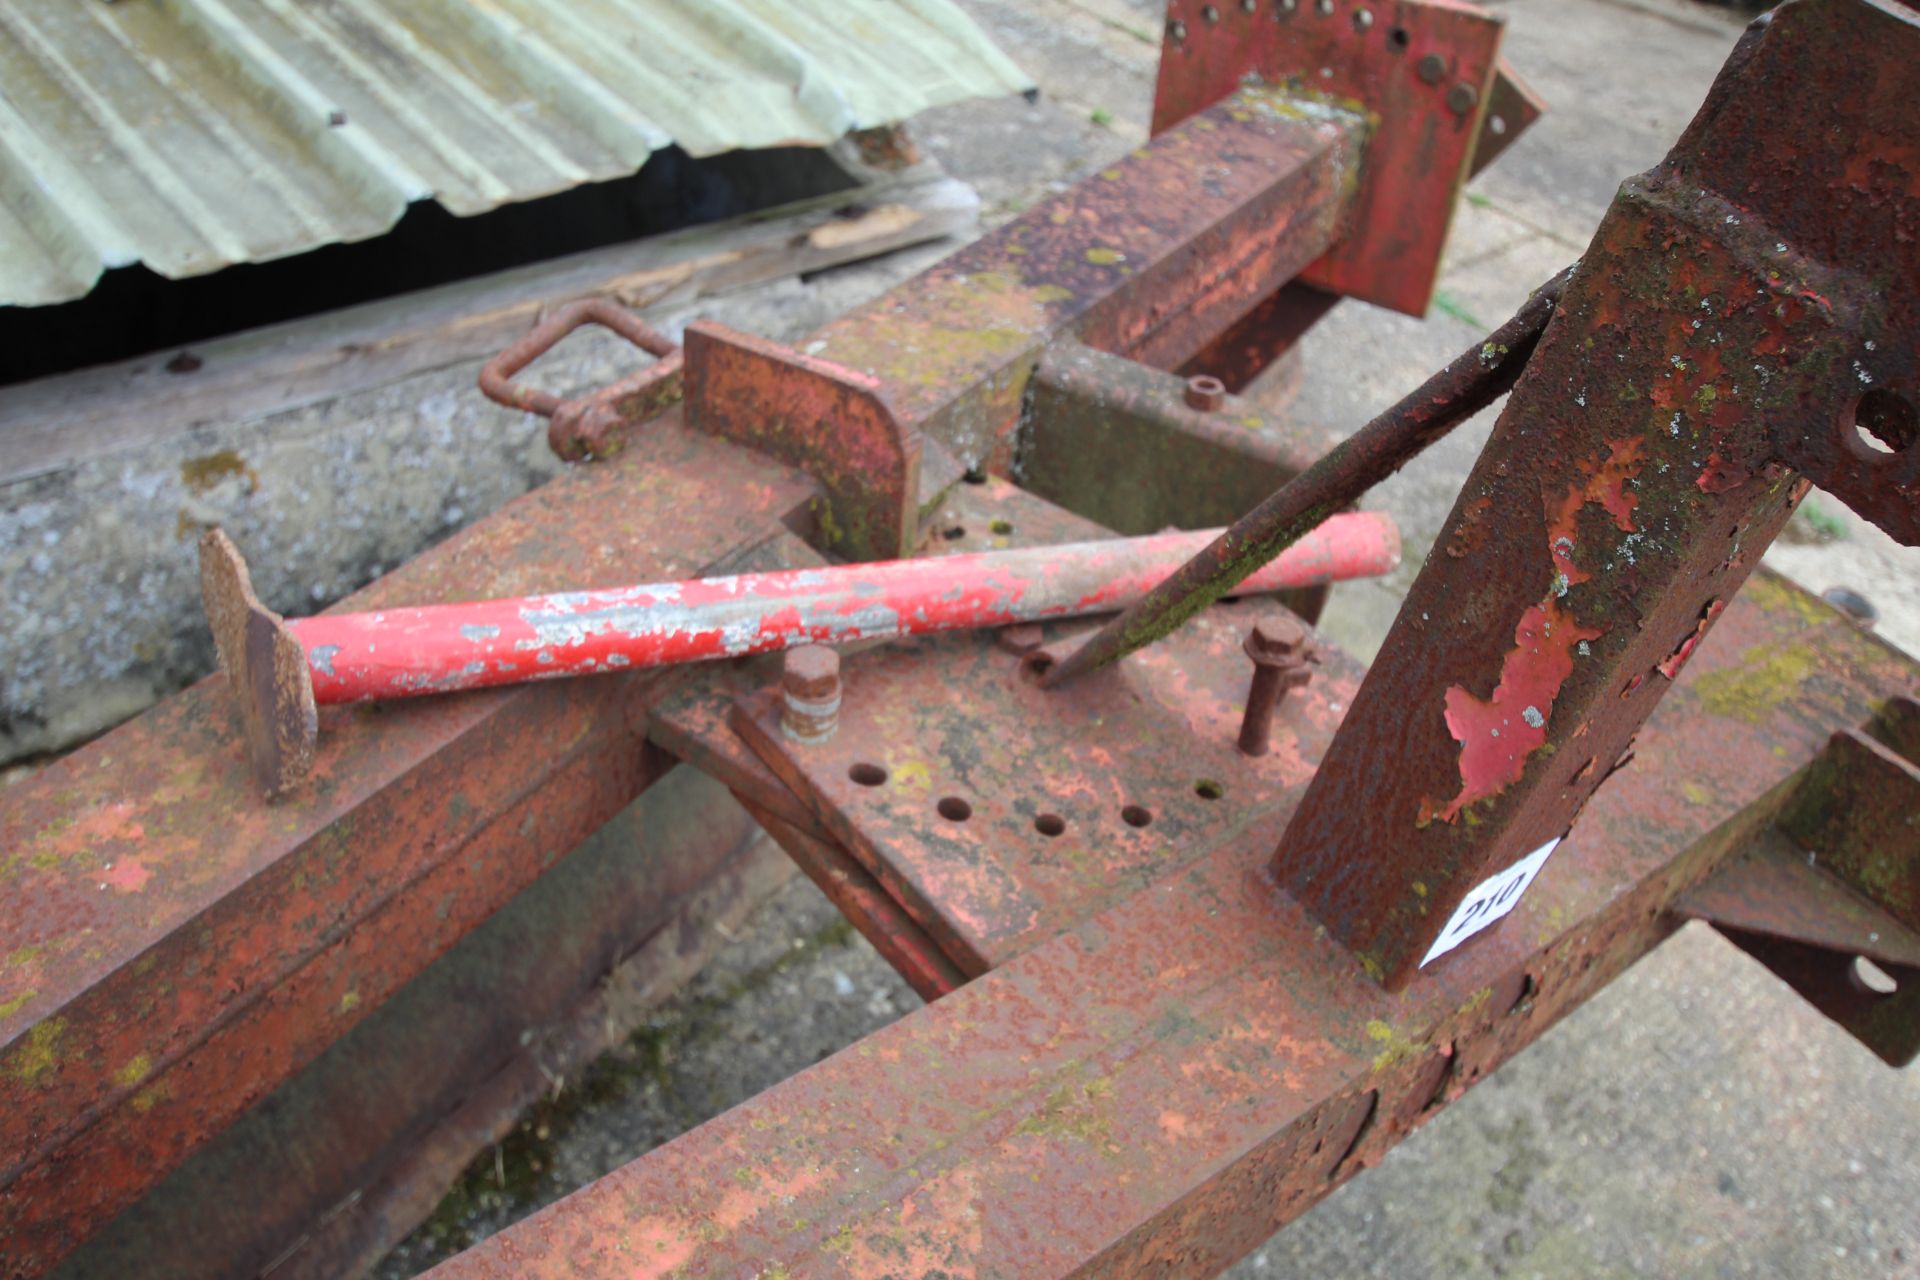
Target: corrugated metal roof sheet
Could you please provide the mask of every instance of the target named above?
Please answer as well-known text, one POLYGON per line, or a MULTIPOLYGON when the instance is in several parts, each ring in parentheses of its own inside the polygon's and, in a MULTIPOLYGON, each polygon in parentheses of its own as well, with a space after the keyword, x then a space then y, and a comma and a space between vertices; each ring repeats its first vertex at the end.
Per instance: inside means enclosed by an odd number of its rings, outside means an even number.
POLYGON ((414 200, 433 199, 462 216, 636 171, 653 151, 674 141, 694 156, 784 144, 819 144, 961 98, 1023 91, 1031 81, 947 0, 21 0, 0 0, 0 303, 45 304, 84 296, 105 269, 140 262, 174 279, 383 233, 414 200))

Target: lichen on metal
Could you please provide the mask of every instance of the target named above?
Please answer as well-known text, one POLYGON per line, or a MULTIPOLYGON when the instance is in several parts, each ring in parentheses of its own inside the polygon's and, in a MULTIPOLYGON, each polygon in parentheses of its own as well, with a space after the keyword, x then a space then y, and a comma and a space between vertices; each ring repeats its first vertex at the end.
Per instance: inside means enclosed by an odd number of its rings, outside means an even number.
POLYGON ((1031 82, 950 0, 593 0, 465 0, 429 5, 373 0, 314 5, 284 0, 134 0, 117 4, 0 0, 0 305, 42 305, 85 296, 105 270, 139 264, 172 279, 382 234, 415 202, 431 200, 462 216, 636 172, 652 153, 674 143, 695 156, 784 145, 819 145, 950 101, 1025 91, 1031 82))

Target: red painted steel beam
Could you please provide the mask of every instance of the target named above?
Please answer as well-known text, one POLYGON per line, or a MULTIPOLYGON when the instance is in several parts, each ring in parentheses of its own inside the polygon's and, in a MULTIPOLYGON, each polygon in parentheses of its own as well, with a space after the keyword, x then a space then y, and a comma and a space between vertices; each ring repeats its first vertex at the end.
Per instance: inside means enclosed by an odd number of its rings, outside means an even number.
MULTIPOLYGON (((300 1067, 645 788, 657 759, 643 750, 650 685, 638 677, 475 693, 394 709, 323 712, 324 736, 308 788, 275 807, 260 799, 223 679, 206 680, 8 790, 0 810, 0 1242, 6 1275, 36 1275, 300 1067)), ((807 479, 664 419, 647 428, 617 461, 571 471, 415 560, 347 602, 357 609, 456 597, 477 591, 534 592, 736 567, 749 550, 804 516, 817 490, 807 479)))
POLYGON ((1795 761, 1811 758, 1834 728, 1864 720, 1878 702, 1912 685, 1917 668, 1799 590, 1764 576, 1731 605, 1666 709, 1645 728, 1630 777, 1596 795, 1585 820, 1500 930, 1398 995, 1364 979, 1306 911, 1275 890, 1263 866, 1286 809, 1212 850, 1173 859, 1153 886, 1040 944, 949 995, 494 1237, 432 1273, 440 1278, 789 1275, 1213 1275, 1384 1152, 1675 929, 1674 898, 1771 823, 1795 761), (1820 653, 1819 669, 1781 679, 1755 704, 1731 698, 1779 651, 1820 653))
MULTIPOLYGON (((330 613, 286 623, 305 652, 317 702, 322 705, 432 694, 771 652, 807 643, 837 645, 909 635, 1076 617, 1124 608, 1213 537, 1213 530, 946 556, 799 569, 507 599, 330 613)), ((1399 535, 1391 519, 1376 513, 1337 514, 1238 586, 1243 593, 1268 593, 1389 572, 1399 562, 1399 535)))
POLYGON ((1275 856, 1275 873, 1375 977, 1397 989, 1429 961, 1444 969, 1435 940, 1463 937, 1472 894, 1550 853, 1748 576, 1809 485, 1799 467, 1904 541, 1920 538, 1920 215, 1920 122, 1897 87, 1920 60, 1920 14, 1863 0, 1793 0, 1751 27, 1686 133, 1661 166, 1627 183, 1596 234, 1275 856), (1396 760, 1396 786, 1377 785, 1382 753, 1396 760), (1768 114, 1784 94, 1802 109, 1768 114))

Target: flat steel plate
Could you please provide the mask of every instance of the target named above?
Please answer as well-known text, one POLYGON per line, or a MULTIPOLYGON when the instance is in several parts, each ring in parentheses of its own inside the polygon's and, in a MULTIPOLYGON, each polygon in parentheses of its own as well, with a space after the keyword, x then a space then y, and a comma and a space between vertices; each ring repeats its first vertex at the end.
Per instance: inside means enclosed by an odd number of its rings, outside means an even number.
POLYGON ((1217 606, 1160 644, 1059 690, 1042 691, 991 633, 923 637, 848 657, 838 732, 826 745, 800 746, 781 736, 774 694, 762 691, 738 703, 734 723, 754 748, 970 977, 984 972, 1202 855, 1282 805, 1308 778, 1359 682, 1359 665, 1329 649, 1310 686, 1286 700, 1275 719, 1272 751, 1260 759, 1241 756, 1234 744, 1253 667, 1240 646, 1255 618, 1276 604, 1252 600, 1217 606))

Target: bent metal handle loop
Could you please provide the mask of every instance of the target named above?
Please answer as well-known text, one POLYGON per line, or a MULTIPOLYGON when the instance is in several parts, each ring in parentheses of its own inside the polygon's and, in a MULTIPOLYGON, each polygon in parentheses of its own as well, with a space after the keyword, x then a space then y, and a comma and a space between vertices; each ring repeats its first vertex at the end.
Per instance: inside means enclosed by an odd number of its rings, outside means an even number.
POLYGON ((677 366, 680 347, 621 305, 608 298, 588 298, 563 305, 539 321, 527 334, 501 351, 484 365, 479 376, 480 389, 488 398, 504 406, 531 412, 551 418, 569 402, 556 394, 514 382, 512 378, 576 330, 588 324, 596 324, 614 332, 661 361, 636 376, 646 380, 661 376, 677 366))

